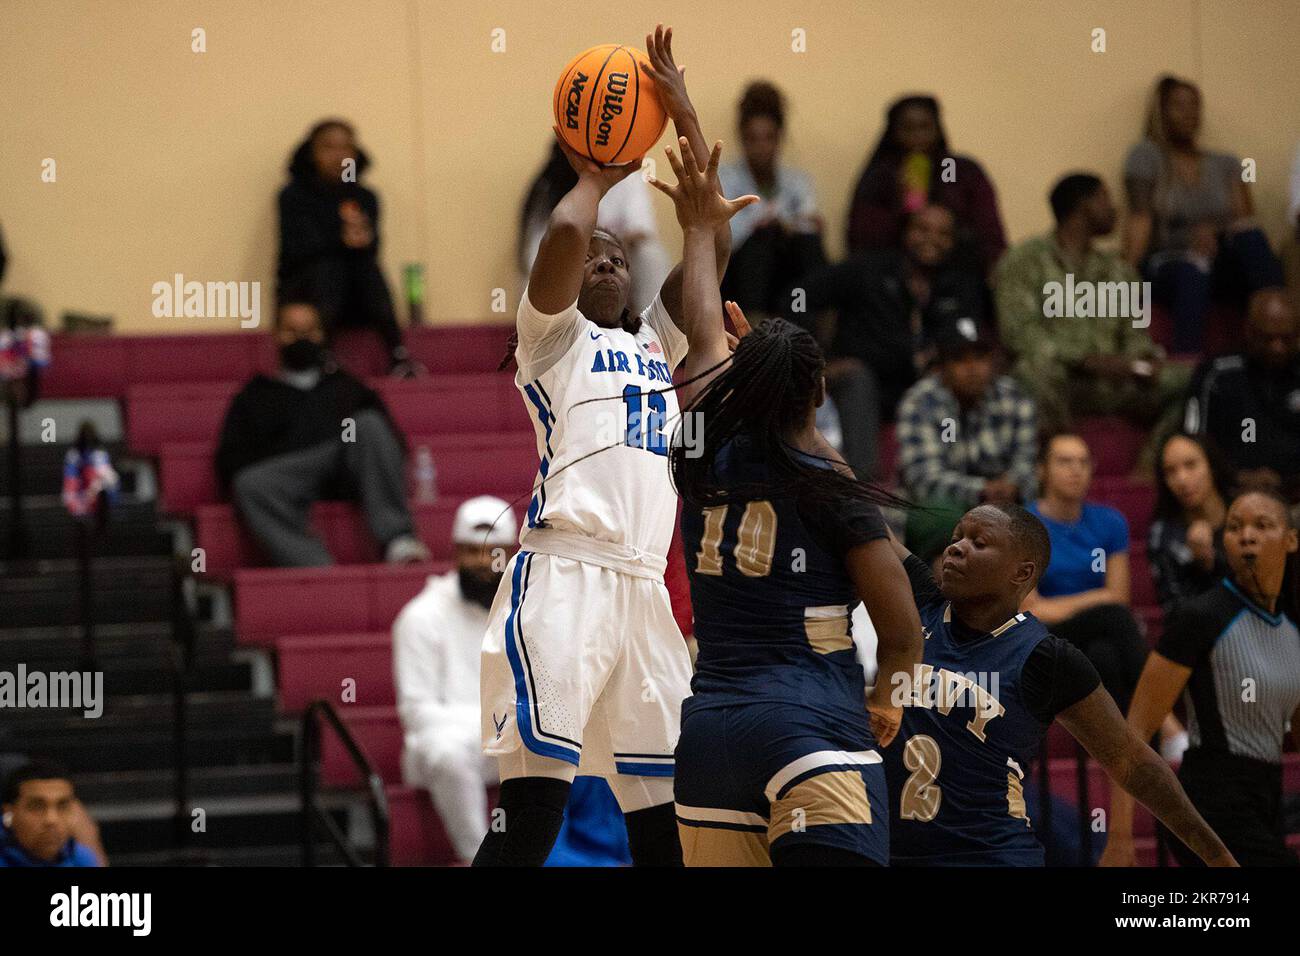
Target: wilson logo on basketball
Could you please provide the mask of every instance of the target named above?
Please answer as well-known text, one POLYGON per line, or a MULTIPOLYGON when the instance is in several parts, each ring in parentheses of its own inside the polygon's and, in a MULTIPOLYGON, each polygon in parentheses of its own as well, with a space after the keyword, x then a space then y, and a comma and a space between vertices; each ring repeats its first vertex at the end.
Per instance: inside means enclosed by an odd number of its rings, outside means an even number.
POLYGON ((586 74, 579 72, 573 79, 568 93, 565 111, 565 119, 567 128, 575 130, 579 129, 578 116, 584 88, 589 79, 586 74))
POLYGON ((608 144, 613 120, 623 112, 622 101, 627 91, 629 74, 625 73, 611 73, 609 79, 600 114, 600 122, 596 139, 596 145, 603 146, 608 144))

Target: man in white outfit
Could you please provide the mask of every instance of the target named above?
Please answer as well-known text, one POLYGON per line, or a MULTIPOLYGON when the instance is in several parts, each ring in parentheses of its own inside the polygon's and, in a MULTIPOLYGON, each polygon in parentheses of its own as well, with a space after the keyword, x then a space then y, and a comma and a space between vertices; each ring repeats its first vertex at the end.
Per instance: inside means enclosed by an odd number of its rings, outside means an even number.
POLYGON ((489 612, 502 572, 515 546, 516 518, 505 501, 487 495, 467 500, 457 511, 452 532, 457 568, 445 574, 431 576, 423 590, 405 606, 393 624, 394 669, 399 713, 404 733, 402 772, 406 785, 427 789, 459 859, 471 861, 487 829, 487 785, 498 783, 497 761, 483 753, 480 730, 480 655, 489 612))

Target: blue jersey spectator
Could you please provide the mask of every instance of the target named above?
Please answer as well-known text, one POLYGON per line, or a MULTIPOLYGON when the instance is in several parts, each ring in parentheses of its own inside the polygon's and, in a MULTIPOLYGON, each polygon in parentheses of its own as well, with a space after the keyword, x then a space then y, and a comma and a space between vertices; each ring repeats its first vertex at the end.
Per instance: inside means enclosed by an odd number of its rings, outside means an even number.
MULTIPOLYGON (((1038 475, 1040 498, 1029 508, 1046 526, 1051 543, 1051 559, 1035 590, 1027 598, 1023 609, 1031 612, 1057 635, 1078 647, 1096 667, 1104 685, 1122 711, 1127 709, 1149 650, 1130 607, 1129 531, 1125 517, 1115 509, 1085 501, 1092 479, 1092 459, 1086 442, 1076 434, 1060 433, 1044 441, 1039 454, 1038 475)), ((1176 755, 1185 744, 1186 736, 1172 715, 1161 730, 1165 755, 1176 755)))

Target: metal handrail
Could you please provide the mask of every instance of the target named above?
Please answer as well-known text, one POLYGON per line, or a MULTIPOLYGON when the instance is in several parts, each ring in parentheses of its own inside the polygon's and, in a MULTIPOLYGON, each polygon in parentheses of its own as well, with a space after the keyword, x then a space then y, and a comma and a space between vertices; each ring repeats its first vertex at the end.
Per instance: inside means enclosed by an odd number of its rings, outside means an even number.
POLYGON ((316 866, 313 823, 319 821, 334 844, 344 856, 349 865, 359 867, 365 864, 332 818, 318 803, 318 765, 320 756, 321 726, 316 715, 323 716, 338 736, 366 784, 370 811, 375 834, 375 867, 388 867, 389 861, 390 814, 383 782, 331 703, 322 697, 311 702, 305 710, 302 720, 302 745, 299 770, 301 804, 300 819, 302 857, 304 867, 316 866))

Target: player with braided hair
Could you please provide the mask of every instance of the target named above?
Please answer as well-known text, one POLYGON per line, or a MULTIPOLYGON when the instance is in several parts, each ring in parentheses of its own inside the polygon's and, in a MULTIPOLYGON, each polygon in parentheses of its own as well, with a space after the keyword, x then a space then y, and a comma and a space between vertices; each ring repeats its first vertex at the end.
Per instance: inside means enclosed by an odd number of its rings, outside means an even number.
MULTIPOLYGON (((700 427, 689 445, 679 427, 668 459, 683 504, 682 522, 699 654, 691 695, 683 704, 674 795, 684 859, 687 865, 884 865, 888 859, 888 812, 879 746, 888 746, 902 713, 888 698, 893 674, 909 674, 921 655, 920 621, 877 503, 898 500, 857 479, 816 430, 815 413, 825 396, 824 359, 811 334, 777 318, 741 338, 730 358, 708 226, 720 212, 716 189, 717 145, 703 173, 684 141, 682 163, 669 154, 678 184, 653 183, 673 198, 685 236, 683 302, 686 321, 696 330, 678 397, 700 427), (852 639, 851 611, 863 599, 878 631, 881 680, 869 698, 852 639)), ((738 332, 748 329, 738 306, 728 303, 738 332)))

